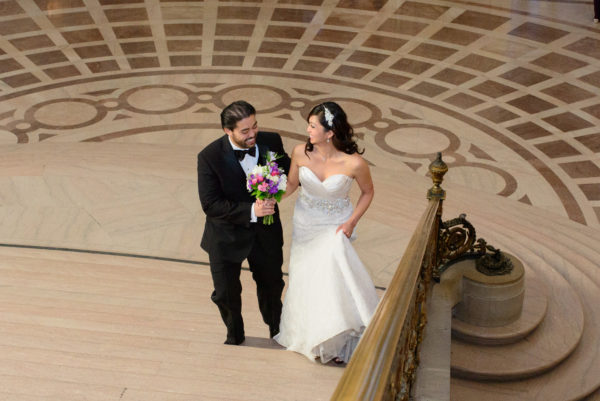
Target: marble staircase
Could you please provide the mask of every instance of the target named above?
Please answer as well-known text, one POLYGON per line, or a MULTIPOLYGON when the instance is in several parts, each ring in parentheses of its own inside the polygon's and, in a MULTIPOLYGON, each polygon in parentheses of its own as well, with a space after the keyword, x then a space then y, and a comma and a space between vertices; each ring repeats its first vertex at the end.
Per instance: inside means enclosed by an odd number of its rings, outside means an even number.
MULTIPOLYGON (((443 220, 449 220, 464 212, 476 229, 478 237, 485 238, 488 243, 519 258, 525 266, 525 296, 522 316, 518 321, 502 327, 482 328, 452 319, 452 338, 449 343, 451 378, 449 400, 464 401, 485 399, 490 401, 569 400, 598 400, 600 395, 600 313, 597 308, 600 303, 600 232, 593 228, 583 226, 551 212, 534 208, 515 201, 454 184, 448 179, 442 186, 447 192, 443 220)), ((407 192, 420 191, 421 185, 412 187, 402 174, 385 173, 377 171, 377 177, 386 183, 387 190, 398 193, 398 203, 407 202, 414 205, 418 201, 415 196, 407 196, 407 192)), ((442 275, 440 287, 461 279, 461 268, 451 267, 442 275)))
MULTIPOLYGON (((452 369, 450 400, 529 401, 596 400, 600 398, 600 314, 596 306, 600 304, 600 233, 597 229, 581 225, 553 212, 454 183, 450 173, 442 185, 447 192, 443 218, 449 220, 463 213, 487 242, 518 257, 526 269, 524 314, 521 319, 505 327, 484 330, 455 321, 451 325, 455 334, 448 348, 448 369, 452 369)), ((188 146, 117 143, 100 144, 52 143, 5 147, 1 163, 4 203, 0 211, 0 240, 4 243, 109 252, 197 261, 208 260, 198 246, 203 221, 195 186, 195 150, 188 146)), ((374 203, 360 223, 356 248, 378 286, 386 287, 427 202, 425 195, 432 182, 399 162, 380 157, 371 169, 377 193, 374 203)), ((293 201, 281 204, 282 221, 290 221, 293 209, 293 201)), ((289 225, 283 225, 288 245, 291 233, 289 225)), ((460 273, 452 268, 442 277, 442 286, 446 276, 460 273)))

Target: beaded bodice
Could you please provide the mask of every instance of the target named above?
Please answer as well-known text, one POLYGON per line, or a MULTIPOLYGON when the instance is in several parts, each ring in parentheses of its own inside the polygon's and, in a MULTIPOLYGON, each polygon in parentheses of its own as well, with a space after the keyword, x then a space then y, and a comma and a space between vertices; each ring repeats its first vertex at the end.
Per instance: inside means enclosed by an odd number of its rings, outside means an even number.
POLYGON ((299 202, 303 203, 306 208, 311 209, 329 214, 338 214, 346 211, 352 207, 348 195, 353 179, 347 175, 337 174, 331 176, 322 181, 307 167, 301 166, 299 169, 299 177, 301 184, 301 188, 299 198, 299 202))
POLYGON ((298 244, 311 240, 318 233, 324 230, 334 230, 345 221, 353 214, 353 207, 348 195, 353 182, 353 178, 342 174, 333 175, 322 181, 307 167, 301 165, 299 169, 300 193, 296 201, 293 218, 293 226, 292 239, 298 244))

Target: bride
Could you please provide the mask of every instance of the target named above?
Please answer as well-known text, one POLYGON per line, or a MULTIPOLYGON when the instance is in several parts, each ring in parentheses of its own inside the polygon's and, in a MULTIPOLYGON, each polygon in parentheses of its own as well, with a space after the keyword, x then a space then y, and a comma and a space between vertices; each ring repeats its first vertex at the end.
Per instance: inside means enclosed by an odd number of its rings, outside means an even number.
POLYGON ((319 358, 323 364, 333 359, 336 363, 348 363, 355 348, 379 301, 372 281, 350 242, 354 237, 354 228, 371 203, 374 195, 373 185, 368 165, 361 156, 353 136, 353 130, 340 106, 333 102, 325 102, 314 107, 309 114, 307 131, 310 137, 306 144, 296 146, 292 154, 292 162, 288 176, 286 197, 295 191, 301 183, 300 192, 295 205, 289 271, 289 284, 284 300, 279 333, 274 339, 289 350, 301 353, 313 361, 319 358), (355 180, 361 193, 354 209, 347 194, 355 180))

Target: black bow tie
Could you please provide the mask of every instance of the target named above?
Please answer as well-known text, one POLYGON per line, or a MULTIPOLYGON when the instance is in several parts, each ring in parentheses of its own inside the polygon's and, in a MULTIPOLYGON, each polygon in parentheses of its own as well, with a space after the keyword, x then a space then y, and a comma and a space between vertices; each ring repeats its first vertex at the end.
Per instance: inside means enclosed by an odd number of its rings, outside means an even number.
POLYGON ((240 150, 236 149, 234 149, 234 152, 238 160, 241 161, 243 160, 246 154, 248 154, 253 157, 255 156, 256 152, 256 148, 254 145, 252 148, 240 150))

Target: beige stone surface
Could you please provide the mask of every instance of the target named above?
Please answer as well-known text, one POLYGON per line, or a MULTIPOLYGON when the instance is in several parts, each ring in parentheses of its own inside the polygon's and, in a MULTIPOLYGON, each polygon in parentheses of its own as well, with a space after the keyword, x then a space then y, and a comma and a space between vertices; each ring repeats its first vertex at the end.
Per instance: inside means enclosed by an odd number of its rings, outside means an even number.
MULTIPOLYGON (((195 154, 221 134, 217 115, 226 103, 243 97, 257 105, 260 128, 281 133, 287 150, 306 140, 306 113, 314 104, 333 99, 347 110, 372 171, 377 196, 358 226, 356 248, 378 287, 387 286, 425 205, 428 163, 440 151, 450 168, 443 185, 448 194, 443 217, 449 219, 464 212, 486 241, 517 256, 549 291, 546 317, 526 341, 562 350, 574 342, 570 332, 582 331, 576 346, 564 361, 544 375, 508 383, 483 383, 451 379, 452 400, 562 400, 586 397, 600 387, 599 251, 600 247, 600 123, 599 28, 592 23, 591 2, 519 1, 357 1, 231 2, 63 0, 5 0, 0 3, 0 279, 0 399, 18 400, 281 400, 281 393, 298 400, 327 399, 342 369, 317 365, 272 347, 253 305, 252 284, 245 276, 245 314, 251 339, 246 347, 231 349, 222 345, 223 330, 208 296, 211 285, 204 252, 198 247, 204 221, 197 197, 195 154), (564 340, 546 335, 544 327, 567 332, 564 340), (533 340, 548 336, 549 342, 533 340)), ((292 198, 281 205, 288 259, 293 205, 292 198)), ((532 363, 547 362, 540 348, 521 349, 532 363)))
POLYGON ((339 367, 312 363, 305 358, 284 350, 268 337, 268 327, 261 322, 250 272, 242 272, 247 341, 240 347, 222 345, 225 333, 216 309, 209 299, 211 288, 208 269, 202 265, 107 255, 1 247, 2 290, 0 296, 2 344, 0 348, 0 382, 4 399, 74 399, 105 400, 110 397, 128 400, 150 399, 163 400, 222 399, 267 400, 328 399, 343 371, 339 367))
POLYGON ((544 284, 537 280, 529 278, 525 283, 524 296, 522 310, 520 315, 515 321, 501 326, 493 327, 485 327, 463 322, 454 316, 452 320, 452 335, 457 338, 469 343, 489 345, 495 345, 513 343, 521 340, 535 330, 546 317, 547 311, 549 293, 544 284))
POLYGON ((512 255, 505 254, 511 261, 513 268, 509 273, 502 275, 487 275, 478 271, 475 260, 469 260, 462 262, 468 265, 464 271, 461 288, 461 300, 454 308, 454 315, 457 319, 469 324, 484 327, 496 327, 505 326, 516 321, 521 315, 525 294, 525 284, 526 280, 522 263, 512 255))

